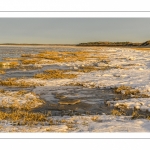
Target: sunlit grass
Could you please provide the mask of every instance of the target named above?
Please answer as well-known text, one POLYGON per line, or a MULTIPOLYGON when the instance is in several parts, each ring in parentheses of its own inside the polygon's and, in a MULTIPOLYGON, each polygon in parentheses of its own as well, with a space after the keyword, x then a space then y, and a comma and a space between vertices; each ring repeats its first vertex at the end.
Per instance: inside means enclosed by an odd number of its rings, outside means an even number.
POLYGON ((71 79, 77 77, 77 75, 75 74, 71 74, 67 73, 66 75, 66 71, 62 70, 47 70, 45 71, 43 72, 45 73, 40 73, 35 75, 34 77, 36 78, 45 79, 65 79, 63 78, 71 79))
POLYGON ((15 67, 19 65, 19 63, 14 61, 15 62, 0 62, 0 66, 4 67, 2 66, 8 66, 15 67))
POLYGON ((32 82, 26 82, 25 80, 21 80, 19 81, 15 78, 8 78, 4 80, 0 80, 0 85, 3 86, 11 86, 24 87, 29 87, 40 86, 43 84, 40 84, 32 82))
POLYGON ((131 96, 136 98, 140 98, 140 97, 144 98, 148 98, 149 96, 140 92, 138 89, 135 89, 129 86, 121 85, 123 86, 120 86, 116 88, 115 89, 115 93, 118 93, 119 95, 119 93, 125 96, 131 96))
POLYGON ((0 74, 5 74, 5 71, 4 70, 0 70, 0 74))
POLYGON ((22 54, 22 57, 28 58, 29 59, 24 59, 22 60, 22 64, 33 64, 37 63, 38 64, 42 63, 43 58, 44 59, 51 60, 54 62, 70 62, 81 61, 85 61, 89 55, 89 52, 81 51, 71 52, 65 51, 61 52, 51 51, 45 51, 41 52, 37 54, 31 55, 33 54, 22 54))
POLYGON ((32 123, 37 122, 46 121, 47 119, 46 120, 46 115, 45 115, 41 113, 35 113, 23 111, 21 111, 17 110, 19 111, 8 112, 10 113, 0 111, 0 120, 16 121, 22 121, 22 124, 28 124, 30 122, 34 122, 32 123))
POLYGON ((126 104, 120 104, 117 106, 111 111, 112 115, 121 116, 122 115, 126 115, 127 110, 128 108, 126 104))

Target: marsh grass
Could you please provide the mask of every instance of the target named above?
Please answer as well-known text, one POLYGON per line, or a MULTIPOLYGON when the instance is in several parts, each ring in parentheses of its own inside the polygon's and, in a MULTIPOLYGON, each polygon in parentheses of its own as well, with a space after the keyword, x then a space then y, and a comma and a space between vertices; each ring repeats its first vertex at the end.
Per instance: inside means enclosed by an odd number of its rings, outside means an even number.
POLYGON ((26 65, 31 64, 37 64, 42 60, 38 59, 24 59, 23 61, 22 59, 22 64, 26 65))
POLYGON ((60 100, 59 101, 58 103, 61 105, 74 105, 79 103, 82 101, 79 99, 71 99, 73 98, 69 99, 71 98, 65 96, 61 94, 56 93, 52 93, 56 96, 54 97, 60 100))
POLYGON ((35 113, 24 111, 16 110, 18 111, 14 111, 10 112, 9 113, 0 111, 0 120, 16 121, 17 121, 19 122, 17 123, 22 122, 22 124, 27 124, 37 122, 43 122, 47 120, 45 115, 41 113, 35 113))
POLYGON ((111 111, 112 115, 118 115, 116 116, 126 115, 127 113, 128 108, 126 104, 120 104, 118 105, 111 111))
POLYGON ((120 86, 116 88, 115 89, 114 91, 116 92, 114 93, 121 94, 124 96, 132 96, 134 98, 146 98, 150 97, 146 94, 141 93, 138 89, 135 89, 129 86, 121 85, 123 86, 120 86))
POLYGON ((5 90, 4 89, 0 89, 0 93, 5 93, 5 90))
POLYGON ((5 74, 5 71, 4 70, 0 70, 0 74, 5 74))
POLYGON ((69 99, 62 99, 64 100, 60 100, 58 103, 62 105, 73 105, 77 104, 81 102, 79 99, 67 100, 69 99))
POLYGON ((91 119, 92 121, 97 122, 99 119, 99 117, 97 116, 92 116, 91 119))
POLYGON ((60 52, 52 51, 43 51, 37 54, 31 55, 33 54, 22 54, 22 56, 20 57, 31 58, 33 59, 24 59, 22 60, 22 64, 39 64, 44 62, 42 61, 43 59, 52 60, 54 62, 70 62, 81 61, 85 61, 89 55, 89 52, 81 51, 72 52, 64 51, 60 52))
POLYGON ((120 116, 125 114, 119 111, 120 110, 113 109, 111 112, 111 114, 115 116, 120 116))
POLYGON ((138 110, 134 110, 132 113, 132 119, 141 119, 142 118, 150 120, 150 115, 147 113, 145 113, 141 114, 138 110))
POLYGON ((45 71, 43 72, 45 73, 40 73, 35 75, 34 77, 36 78, 45 79, 66 79, 64 78, 70 79, 75 78, 78 76, 75 74, 68 74, 70 73, 66 74, 67 71, 61 70, 47 70, 45 71))
POLYGON ((19 61, 24 59, 22 58, 3 58, 3 60, 8 61, 19 61))
POLYGON ((39 99, 39 96, 32 92, 28 92, 24 90, 13 92, 2 90, 0 90, 0 94, 1 100, 0 107, 7 110, 6 112, 0 111, 0 120, 6 120, 12 122, 12 125, 26 125, 30 126, 39 124, 39 122, 46 122, 49 115, 48 113, 35 113, 31 112, 33 108, 39 107, 39 106, 44 104, 45 103, 43 100, 39 99))
POLYGON ((14 78, 8 78, 4 80, 0 80, 0 85, 2 86, 6 86, 21 87, 29 87, 42 86, 42 84, 40 84, 33 82, 26 82, 25 79, 19 80, 18 82, 18 79, 14 78))
POLYGON ((123 85, 118 87, 117 87, 115 91, 117 93, 122 93, 126 95, 132 95, 130 94, 135 95, 141 92, 138 91, 140 90, 134 89, 128 86, 123 85))
POLYGON ((6 66, 15 67, 19 65, 20 64, 16 61, 11 61, 13 62, 0 62, 0 65, 1 67, 6 66))

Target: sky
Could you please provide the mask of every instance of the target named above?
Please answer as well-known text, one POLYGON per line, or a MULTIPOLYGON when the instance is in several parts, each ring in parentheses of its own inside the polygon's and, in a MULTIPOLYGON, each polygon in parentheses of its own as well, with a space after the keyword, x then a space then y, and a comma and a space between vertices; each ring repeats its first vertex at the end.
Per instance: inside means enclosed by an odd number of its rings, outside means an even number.
POLYGON ((150 39, 150 18, 0 18, 0 43, 17 43, 40 44, 75 44, 87 42, 95 42, 102 41, 119 42, 123 41, 138 42, 144 42, 150 39))

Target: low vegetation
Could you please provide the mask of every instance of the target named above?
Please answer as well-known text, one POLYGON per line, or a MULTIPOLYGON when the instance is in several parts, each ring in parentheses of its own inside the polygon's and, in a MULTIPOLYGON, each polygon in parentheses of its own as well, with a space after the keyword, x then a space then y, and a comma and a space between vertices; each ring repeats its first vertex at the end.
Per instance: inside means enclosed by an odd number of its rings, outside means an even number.
POLYGON ((51 60, 54 62, 70 62, 81 61, 85 61, 89 55, 89 52, 81 51, 70 52, 66 51, 59 52, 55 51, 45 51, 41 52, 37 54, 31 55, 33 54, 23 54, 22 57, 33 58, 31 59, 26 59, 22 60, 22 64, 36 64, 34 63, 41 64, 39 63, 43 61, 40 61, 44 59, 51 60))
POLYGON ((40 60, 38 59, 24 59, 23 61, 22 59, 22 64, 26 65, 31 64, 36 64, 40 62, 40 60))
POLYGON ((148 98, 149 96, 145 94, 139 93, 141 92, 137 89, 135 89, 129 86, 121 85, 123 86, 120 86, 116 88, 115 89, 115 93, 120 94, 122 94, 124 96, 132 96, 134 98, 148 98))
POLYGON ((0 74, 5 74, 5 71, 4 70, 0 70, 0 74))
POLYGON ((36 78, 45 79, 62 79, 67 78, 68 79, 75 78, 78 76, 75 74, 65 73, 68 71, 60 70, 47 70, 45 71, 43 72, 45 73, 40 73, 35 75, 34 77, 36 78))
POLYGON ((24 80, 18 80, 15 78, 8 78, 4 80, 0 80, 0 85, 3 86, 12 86, 16 87, 14 86, 21 87, 31 87, 38 86, 42 86, 42 84, 40 84, 32 82, 27 82, 24 80))
POLYGON ((19 65, 19 63, 17 62, 0 62, 0 66, 3 67, 4 66, 8 66, 15 67, 19 65))
POLYGON ((118 106, 113 109, 111 113, 113 114, 111 115, 118 115, 116 116, 126 115, 126 113, 128 109, 127 105, 125 104, 119 104, 118 106))
POLYGON ((34 124, 36 122, 43 122, 47 120, 46 117, 47 116, 41 113, 35 113, 23 111, 17 110, 18 111, 8 112, 4 112, 0 111, 0 120, 7 120, 11 122, 12 121, 16 123, 17 125, 21 124, 19 125, 34 124))

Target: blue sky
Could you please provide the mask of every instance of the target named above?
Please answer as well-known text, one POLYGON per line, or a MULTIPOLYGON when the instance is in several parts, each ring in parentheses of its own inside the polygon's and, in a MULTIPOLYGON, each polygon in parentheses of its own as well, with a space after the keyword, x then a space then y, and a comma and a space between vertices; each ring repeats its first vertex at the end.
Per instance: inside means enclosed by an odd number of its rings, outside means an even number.
POLYGON ((150 18, 0 18, 0 43, 26 43, 61 44, 77 44, 83 42, 109 41, 121 41, 142 42, 150 40, 150 18))

